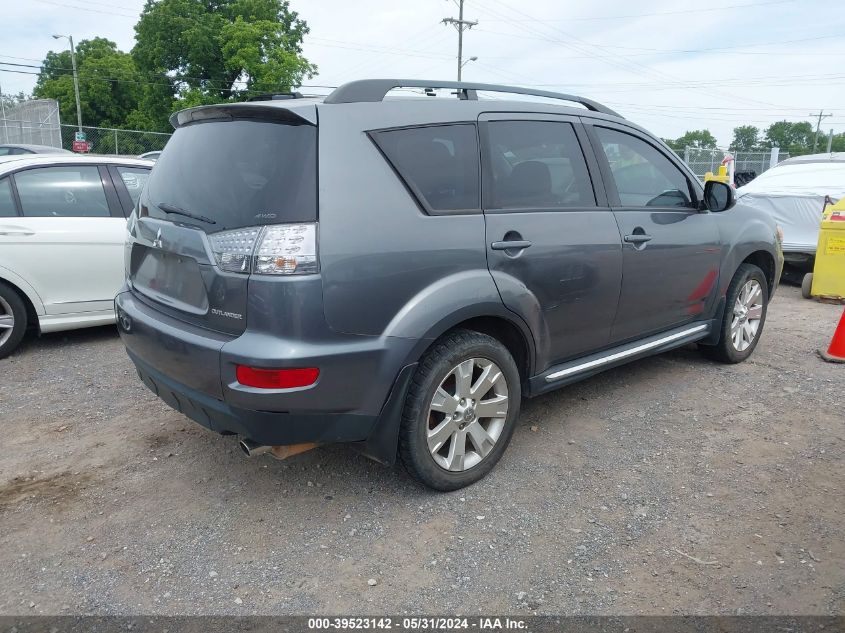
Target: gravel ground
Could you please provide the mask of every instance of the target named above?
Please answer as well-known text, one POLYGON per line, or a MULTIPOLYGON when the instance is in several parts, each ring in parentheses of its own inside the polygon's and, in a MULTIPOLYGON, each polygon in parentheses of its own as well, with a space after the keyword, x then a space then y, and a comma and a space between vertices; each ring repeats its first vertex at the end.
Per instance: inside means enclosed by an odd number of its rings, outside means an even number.
POLYGON ((31 339, 15 357, 0 361, 0 406, 4 445, 0 460, 0 614, 377 614, 381 613, 754 614, 842 614, 845 610, 845 474, 843 464, 845 366, 822 363, 815 350, 827 345, 842 308, 803 300, 797 288, 782 286, 772 305, 761 344, 750 361, 736 366, 714 365, 691 347, 635 363, 526 403, 519 428, 502 461, 487 479, 463 491, 445 494, 424 490, 399 471, 382 467, 341 446, 318 449, 281 463, 267 457, 245 460, 232 437, 217 437, 161 404, 138 380, 112 327, 31 339))

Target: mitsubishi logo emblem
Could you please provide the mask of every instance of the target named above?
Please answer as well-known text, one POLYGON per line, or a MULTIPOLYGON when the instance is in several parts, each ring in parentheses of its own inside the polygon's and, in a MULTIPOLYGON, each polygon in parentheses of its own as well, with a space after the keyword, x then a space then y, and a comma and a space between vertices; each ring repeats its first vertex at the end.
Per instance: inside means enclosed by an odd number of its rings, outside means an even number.
POLYGON ((159 248, 159 249, 163 248, 163 245, 161 237, 162 233, 161 234, 161 229, 158 229, 156 236, 151 245, 155 248, 159 248))

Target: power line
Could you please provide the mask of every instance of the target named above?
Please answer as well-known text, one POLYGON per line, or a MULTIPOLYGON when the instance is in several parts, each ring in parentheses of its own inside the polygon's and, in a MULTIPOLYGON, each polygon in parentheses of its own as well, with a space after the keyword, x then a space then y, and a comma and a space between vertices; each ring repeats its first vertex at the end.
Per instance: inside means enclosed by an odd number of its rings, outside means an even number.
MULTIPOLYGON (((842 39, 842 34, 827 35, 796 39, 765 42, 740 44, 729 46, 689 49, 665 49, 621 46, 617 45, 588 43, 589 45, 602 49, 614 49, 626 51, 644 51, 656 54, 675 53, 705 53, 727 51, 743 54, 735 49, 741 48, 750 48, 768 46, 780 46, 784 44, 799 43, 829 39, 842 39)), ((526 39, 545 41, 552 41, 545 36, 524 35, 478 28, 476 32, 526 39)), ((803 54, 791 52, 778 53, 762 52, 767 55, 781 54, 793 56, 803 54)), ((823 56, 830 56, 830 53, 824 53, 823 56)))
MULTIPOLYGON (((412 36, 404 36, 392 46, 384 47, 382 53, 385 53, 402 50, 402 46, 410 47, 418 42, 426 41, 430 44, 435 43, 429 39, 430 34, 436 29, 435 25, 427 24, 423 29, 416 31, 412 36)), ((359 60, 351 64, 343 66, 333 71, 333 75, 344 79, 361 74, 364 69, 368 69, 376 66, 383 60, 379 59, 366 59, 362 61, 359 60)), ((438 42, 445 38, 449 34, 441 32, 434 40, 438 42)))
MULTIPOLYGON (((396 48, 368 47, 368 45, 358 45, 352 42, 345 42, 341 44, 333 44, 310 41, 309 44, 313 46, 334 48, 357 51, 381 55, 385 54, 390 55, 407 56, 445 60, 452 60, 453 56, 435 52, 415 50, 396 48)), ((327 40, 330 41, 343 42, 339 40, 327 40)), ((312 40, 320 38, 309 38, 312 40)))
MULTIPOLYGON (((171 83, 161 82, 154 82, 139 80, 131 80, 118 77, 101 76, 94 73, 90 74, 79 75, 87 79, 104 80, 150 85, 169 86, 171 83)), ((72 72, 72 69, 58 66, 49 66, 30 64, 24 64, 0 61, 0 65, 38 69, 40 72, 30 74, 40 75, 45 71, 53 71, 72 72)), ((184 76, 185 75, 169 75, 165 73, 152 73, 154 75, 175 81, 186 81, 188 80, 221 83, 225 80, 216 80, 208 78, 184 76)), ((302 85, 297 87, 334 89, 337 86, 319 85, 302 85)), ((230 84, 249 84, 248 80, 233 80, 230 84)), ((220 87, 213 89, 224 91, 235 91, 236 89, 220 87)), ((9 72, 14 72, 8 69, 0 69, 9 72)))
MULTIPOLYGON (((599 49, 594 55, 596 59, 616 68, 639 75, 649 80, 668 81, 679 81, 676 77, 664 72, 656 70, 634 61, 601 51, 600 48, 578 37, 554 27, 546 27, 564 36, 566 40, 554 38, 543 32, 531 27, 526 27, 520 24, 514 24, 515 27, 543 36, 545 40, 585 54, 593 50, 599 49)), ((771 106, 772 104, 737 96, 714 89, 709 89, 712 94, 735 101, 771 106)), ((542 24, 539 20, 525 12, 514 8, 499 0, 491 0, 511 12, 542 24)), ((485 9, 500 17, 510 17, 492 9, 485 3, 485 9)))
POLYGON ((81 6, 68 4, 51 0, 34 0, 37 2, 44 4, 61 7, 101 14, 106 14, 135 19, 137 19, 140 13, 134 15, 127 13, 119 13, 97 8, 89 8, 81 6))
MULTIPOLYGON (((575 17, 555 19, 543 19, 544 22, 596 21, 625 19, 649 17, 696 13, 709 13, 713 11, 730 10, 741 8, 746 8, 767 7, 773 5, 796 2, 798 0, 773 0, 768 2, 751 3, 721 6, 708 6, 704 8, 635 14, 582 17, 575 17)), ((493 21, 504 21, 515 22, 512 20, 494 20, 493 21)))
MULTIPOLYGON (((164 82, 153 82, 149 81, 125 79, 116 77, 100 76, 93 74, 85 74, 81 73, 80 78, 84 80, 103 81, 108 82, 158 86, 172 86, 172 84, 164 82)), ((212 88, 224 92, 237 92, 247 94, 263 94, 268 91, 265 90, 225 88, 212 88)), ((42 73, 31 70, 17 70, 5 68, 0 68, 0 72, 38 76, 42 73)), ((321 85, 309 85, 293 86, 299 88, 333 89, 337 86, 321 85)), ((171 78, 180 82, 183 78, 177 76, 171 78)), ((36 68, 38 67, 23 65, 16 64, 15 66, 36 68)), ((0 62, 0 65, 13 65, 6 62, 0 62)), ((280 84, 277 87, 288 87, 280 84)), ((240 80, 238 83, 247 83, 240 80)))

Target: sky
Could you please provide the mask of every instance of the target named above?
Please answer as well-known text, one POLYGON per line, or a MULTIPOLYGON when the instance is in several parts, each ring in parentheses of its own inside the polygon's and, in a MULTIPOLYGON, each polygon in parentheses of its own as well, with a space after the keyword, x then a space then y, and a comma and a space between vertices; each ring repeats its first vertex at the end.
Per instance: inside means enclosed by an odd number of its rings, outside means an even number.
MULTIPOLYGON (((601 2, 578 0, 465 0, 464 17, 479 23, 464 33, 464 59, 478 57, 464 66, 463 80, 525 86, 580 95, 602 102, 661 137, 676 138, 688 130, 708 128, 723 147, 729 144, 734 126, 750 124, 763 128, 782 119, 815 121, 809 113, 833 113, 822 121, 822 131, 845 132, 845 0, 605 0, 601 2)), ((319 74, 306 82, 303 93, 324 94, 345 81, 363 78, 390 77, 451 80, 456 79, 457 31, 440 20, 459 15, 455 0, 291 0, 290 4, 311 27, 304 44, 304 55, 319 67, 319 74)), ((76 41, 100 35, 116 42, 121 50, 132 50, 134 30, 144 0, 0 0, 0 62, 38 63, 49 50, 59 50, 65 41, 51 39, 52 33, 71 34, 76 41)), ((4 93, 31 92, 36 76, 8 72, 27 68, 0 65, 0 87, 4 93)))

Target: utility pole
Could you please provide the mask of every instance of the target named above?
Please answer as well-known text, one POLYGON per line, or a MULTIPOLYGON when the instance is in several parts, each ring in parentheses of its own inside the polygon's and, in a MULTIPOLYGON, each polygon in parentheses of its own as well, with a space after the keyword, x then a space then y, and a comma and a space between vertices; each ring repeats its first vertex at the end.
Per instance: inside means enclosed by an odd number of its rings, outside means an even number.
POLYGON ((822 109, 818 114, 812 113, 811 112, 809 116, 817 117, 817 125, 815 131, 813 149, 813 153, 815 153, 817 148, 818 138, 820 130, 821 121, 825 118, 832 116, 831 112, 825 115, 822 109))
POLYGON ((831 128, 828 136, 827 149, 826 148, 827 153, 831 153, 834 130, 831 128))
POLYGON ((75 50, 73 42, 72 36, 68 35, 53 35, 53 39, 68 39, 70 47, 75 96, 78 127, 78 130, 81 134, 82 130, 82 123, 81 108, 79 88, 77 67, 75 50))
POLYGON ((479 23, 475 21, 464 20, 464 0, 456 0, 459 8, 459 16, 457 19, 451 17, 442 19, 442 24, 450 24, 454 26, 458 33, 458 46, 457 69, 457 80, 461 82, 462 70, 464 64, 462 60, 462 46, 463 32, 479 23))
POLYGON ((5 102, 2 91, 2 89, 0 86, 0 112, 2 112, 3 125, 4 131, 4 138, 3 142, 8 144, 8 132, 6 115, 5 108, 5 102))

